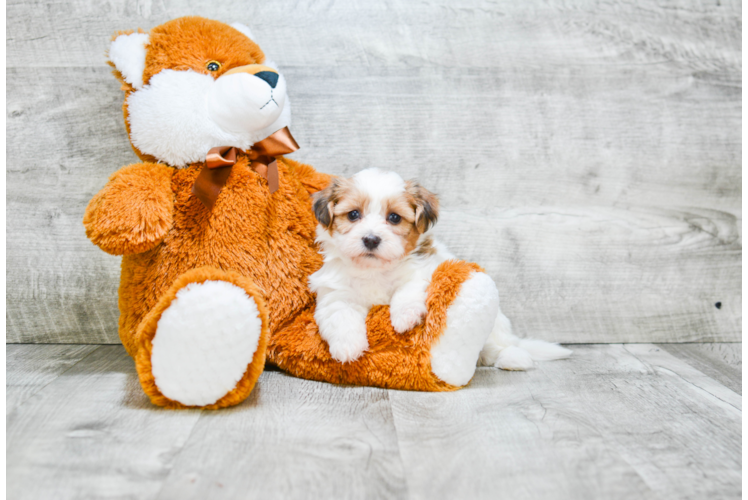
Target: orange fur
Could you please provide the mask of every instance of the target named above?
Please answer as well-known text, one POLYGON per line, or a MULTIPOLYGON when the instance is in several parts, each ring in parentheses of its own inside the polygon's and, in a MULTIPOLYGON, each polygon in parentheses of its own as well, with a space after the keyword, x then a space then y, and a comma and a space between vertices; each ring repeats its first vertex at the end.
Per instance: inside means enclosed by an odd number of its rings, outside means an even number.
POLYGON ((111 176, 108 184, 88 204, 83 220, 88 238, 105 251, 117 255, 141 253, 153 248, 166 234, 171 227, 174 195, 171 189, 171 180, 174 169, 158 164, 137 164, 123 168, 111 176))
POLYGON ((281 323, 311 305, 314 299, 306 284, 307 277, 321 266, 322 261, 314 243, 314 222, 308 190, 289 171, 289 165, 296 165, 302 171, 310 172, 309 168, 283 158, 278 161, 280 181, 279 191, 268 197, 266 180, 249 167, 246 156, 241 154, 212 211, 208 210, 191 192, 192 185, 203 164, 197 164, 184 169, 174 170, 170 186, 175 198, 172 230, 168 232, 159 246, 149 251, 123 257, 120 287, 120 336, 131 355, 135 353, 130 346, 139 324, 173 282, 184 273, 198 267, 209 266, 251 277, 266 298, 269 309, 269 325, 272 331, 281 323))
MULTIPOLYGON (((370 349, 358 361, 344 365, 332 360, 313 320, 314 300, 306 279, 323 264, 314 240, 316 224, 310 195, 326 188, 332 178, 308 166, 282 157, 278 159, 280 189, 270 195, 266 180, 252 169, 246 155, 241 152, 213 209, 209 210, 190 192, 195 179, 204 164, 198 163, 179 170, 156 162, 133 147, 144 163, 125 167, 113 175, 107 185, 90 201, 84 219, 88 237, 107 252, 123 255, 119 297, 119 335, 124 346, 134 358, 142 386, 154 404, 171 408, 185 407, 160 393, 152 376, 150 357, 159 317, 186 284, 208 280, 224 280, 244 289, 256 301, 263 321, 259 348, 237 387, 207 409, 236 405, 249 395, 266 360, 299 377, 330 382, 429 391, 450 391, 458 388, 440 381, 430 370, 430 348, 446 328, 446 311, 469 274, 481 269, 474 264, 452 261, 443 263, 434 275, 427 301, 429 312, 424 323, 402 336, 391 329, 388 306, 373 307, 367 320, 370 349)), ((258 47, 230 26, 194 17, 175 20, 151 30, 143 82, 165 68, 205 71, 204 65, 212 59, 222 63, 221 72, 236 66, 264 62, 264 56, 258 47)), ((417 217, 425 211, 415 212, 415 225, 425 224, 417 217)), ((123 83, 126 98, 134 89, 123 83)), ((128 132, 127 107, 124 103, 123 111, 128 132)), ((413 198, 424 195, 413 186, 413 198)))
POLYGON ((151 77, 164 69, 185 70, 190 69, 197 72, 218 77, 232 68, 266 61, 264 54, 258 45, 237 30, 223 23, 198 17, 183 17, 165 23, 149 31, 149 42, 143 79, 144 84, 147 84, 151 77), (206 66, 211 61, 218 61, 221 65, 220 70, 213 72, 207 71, 206 66))
POLYGON ((237 404, 244 400, 251 392, 264 367, 269 336, 268 321, 268 311, 261 291, 247 278, 235 272, 226 272, 210 267, 202 267, 185 272, 161 297, 158 303, 142 321, 135 336, 139 347, 135 356, 136 366, 142 387, 151 400, 153 404, 170 408, 187 408, 189 407, 162 395, 156 384, 151 369, 152 340, 155 336, 158 322, 162 314, 175 298, 178 291, 191 283, 202 283, 208 280, 222 280, 233 284, 243 289, 256 302, 262 321, 262 327, 257 349, 247 369, 235 388, 213 404, 203 407, 207 409, 216 409, 237 404))
POLYGON ((475 271, 483 271, 478 265, 459 261, 448 261, 441 264, 434 274, 428 293, 427 305, 429 312, 423 323, 404 335, 396 333, 391 324, 388 306, 374 306, 367 317, 367 332, 370 348, 358 359, 351 363, 343 364, 331 358, 326 344, 319 335, 313 318, 314 308, 305 311, 281 331, 272 334, 268 350, 268 360, 290 373, 301 378, 351 385, 367 385, 393 389, 427 391, 449 391, 459 389, 440 380, 431 372, 430 346, 439 338, 446 327, 447 309, 459 292, 461 284, 475 271))
MULTIPOLYGON (((151 77, 164 69, 183 70, 191 70, 205 74, 209 74, 217 78, 234 67, 265 62, 265 56, 260 47, 237 30, 223 23, 199 17, 182 17, 163 24, 150 31, 143 81, 144 85, 148 83, 151 77), (220 71, 210 72, 205 68, 210 61, 218 61, 221 65, 220 71)), ((134 88, 123 79, 121 74, 115 68, 113 72, 120 81, 125 92, 125 101, 122 108, 128 137, 130 136, 129 115, 127 104, 127 98, 134 88)), ((156 163, 156 159, 143 153, 131 143, 131 147, 142 161, 156 163)), ((113 37, 123 34, 131 34, 131 31, 118 31, 113 37)))

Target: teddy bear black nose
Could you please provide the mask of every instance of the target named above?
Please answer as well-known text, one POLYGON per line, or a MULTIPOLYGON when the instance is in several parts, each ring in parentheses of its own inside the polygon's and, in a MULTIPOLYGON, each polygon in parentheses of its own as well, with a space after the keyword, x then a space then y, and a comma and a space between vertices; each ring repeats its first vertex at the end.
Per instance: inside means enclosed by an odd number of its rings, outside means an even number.
POLYGON ((253 75, 265 81, 269 84, 271 88, 275 88, 279 77, 280 76, 276 73, 268 71, 262 71, 253 75))
POLYGON ((372 250, 376 249, 380 242, 381 242, 381 238, 377 236, 373 235, 369 235, 362 238, 364 244, 367 249, 372 250))

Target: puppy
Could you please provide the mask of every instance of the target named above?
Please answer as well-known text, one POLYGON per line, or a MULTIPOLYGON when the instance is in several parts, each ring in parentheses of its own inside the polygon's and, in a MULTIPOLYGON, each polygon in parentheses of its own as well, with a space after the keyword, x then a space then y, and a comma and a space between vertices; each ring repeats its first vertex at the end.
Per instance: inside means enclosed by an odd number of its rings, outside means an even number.
MULTIPOLYGON (((367 168, 349 179, 337 178, 323 191, 316 193, 313 208, 318 221, 317 240, 324 258, 324 265, 309 278, 310 289, 318 295, 315 317, 321 336, 328 344, 332 357, 341 362, 350 362, 359 358, 368 346, 365 320, 372 305, 389 304, 392 327, 399 333, 404 333, 421 323, 427 312, 426 301, 428 288, 433 272, 444 261, 455 258, 445 246, 435 240, 429 232, 438 219, 439 203, 437 196, 414 181, 404 181, 397 173, 367 168)), ((523 370, 532 367, 534 359, 557 359, 568 356, 572 352, 557 345, 535 340, 519 339, 511 334, 511 322, 499 312, 492 332, 480 356, 479 364, 496 366, 504 369, 523 370)))

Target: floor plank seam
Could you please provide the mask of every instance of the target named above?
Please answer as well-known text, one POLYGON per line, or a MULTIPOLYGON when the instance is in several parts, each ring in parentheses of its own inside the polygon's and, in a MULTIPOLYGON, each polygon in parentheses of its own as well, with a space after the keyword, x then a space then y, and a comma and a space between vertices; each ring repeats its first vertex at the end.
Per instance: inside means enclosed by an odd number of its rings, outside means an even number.
MULTIPOLYGON (((25 404, 35 396, 41 392, 47 387, 53 383, 80 363, 96 352, 103 346, 97 345, 96 349, 93 350, 78 360, 67 368, 61 372, 53 379, 52 379, 47 383, 40 387, 21 402, 16 405, 10 412, 14 412, 21 408, 25 404)), ((71 345, 85 345, 83 344, 68 344, 71 345)))
POLYGON ((395 433, 395 437, 397 444, 398 455, 400 459, 403 469, 403 473, 406 495, 408 499, 412 498, 411 491, 401 445, 400 433, 398 429, 397 420, 394 410, 391 394, 392 390, 388 389, 385 389, 386 393, 395 433))
MULTIPOLYGON (((675 376, 688 385, 712 397, 742 413, 742 408, 739 408, 709 391, 691 382, 679 374, 665 367, 653 365, 656 372, 659 370, 675 376)), ((723 384, 713 379, 702 372, 701 373, 706 377, 723 387, 732 392, 737 396, 742 397, 723 384)))
MULTIPOLYGON (((201 409, 199 417, 195 421, 189 433, 180 447, 178 452, 173 455, 171 464, 169 466, 169 471, 163 479, 159 488, 159 489, 152 498, 156 500, 161 497, 161 495, 174 469, 174 464, 176 464, 190 441, 201 419, 205 416, 206 410, 201 409)), ((165 410, 161 409, 161 411, 183 411, 181 410, 165 410)))

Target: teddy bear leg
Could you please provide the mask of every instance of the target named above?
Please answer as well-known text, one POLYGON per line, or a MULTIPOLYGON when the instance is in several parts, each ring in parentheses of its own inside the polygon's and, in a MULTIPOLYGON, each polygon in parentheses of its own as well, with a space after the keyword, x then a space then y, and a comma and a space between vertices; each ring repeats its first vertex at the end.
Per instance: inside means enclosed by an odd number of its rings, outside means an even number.
POLYGON ((318 333, 314 318, 314 308, 304 311, 291 322, 271 336, 267 358, 282 369, 298 377, 341 384, 364 385, 404 390, 433 391, 450 391, 458 389, 468 383, 474 374, 479 354, 491 331, 498 311, 498 294, 495 284, 477 265, 461 261, 447 261, 437 268, 428 291, 427 305, 428 313, 423 323, 402 334, 396 332, 392 326, 388 306, 374 306, 367 317, 367 332, 369 348, 356 361, 341 363, 331 358, 327 345, 318 333))
POLYGON ((173 408, 198 407, 212 409, 230 406, 240 403, 249 395, 264 367, 266 349, 269 335, 267 313, 261 293, 250 280, 237 274, 207 267, 192 270, 180 276, 139 325, 137 333, 138 350, 135 357, 137 370, 144 390, 155 405, 173 408))
POLYGON ((479 271, 473 271, 461 285, 458 293, 447 309, 444 330, 431 347, 431 370, 441 380, 453 386, 464 386, 470 381, 474 374, 480 353, 493 329, 499 310, 499 297, 496 285, 488 275, 479 271))

